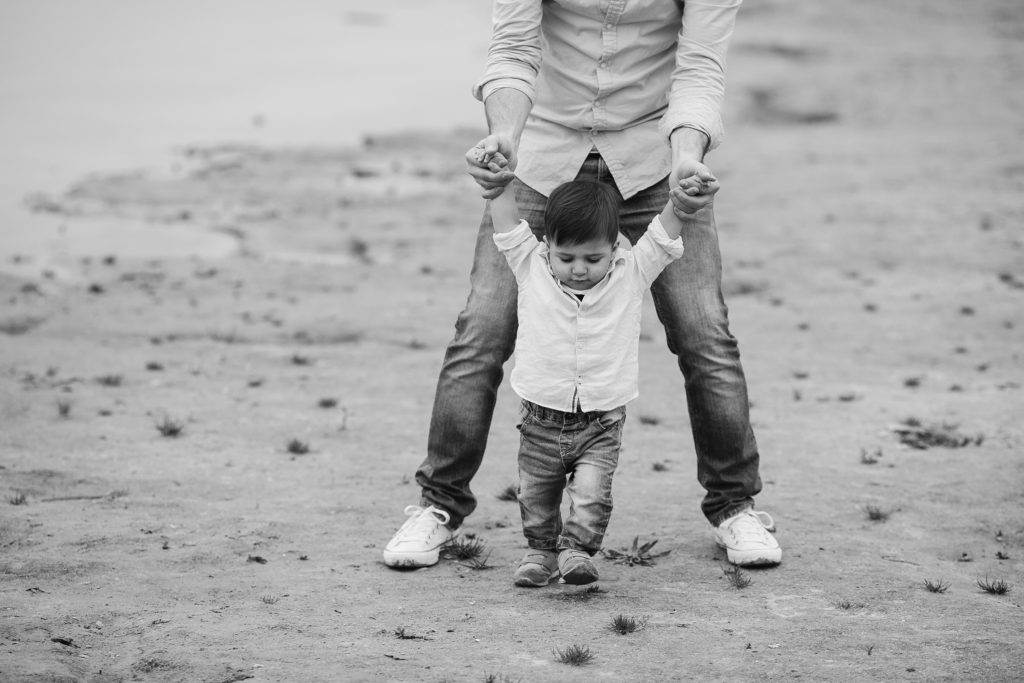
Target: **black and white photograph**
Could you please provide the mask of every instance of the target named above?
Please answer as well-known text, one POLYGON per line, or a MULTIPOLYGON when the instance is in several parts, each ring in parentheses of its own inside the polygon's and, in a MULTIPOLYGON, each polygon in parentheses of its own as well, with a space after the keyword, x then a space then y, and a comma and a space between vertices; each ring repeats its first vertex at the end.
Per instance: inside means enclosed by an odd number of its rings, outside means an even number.
POLYGON ((369 4, 352 0, 0 0, 0 681, 429 681, 1010 681, 1024 678, 1024 7, 1020 0, 431 0, 369 4))

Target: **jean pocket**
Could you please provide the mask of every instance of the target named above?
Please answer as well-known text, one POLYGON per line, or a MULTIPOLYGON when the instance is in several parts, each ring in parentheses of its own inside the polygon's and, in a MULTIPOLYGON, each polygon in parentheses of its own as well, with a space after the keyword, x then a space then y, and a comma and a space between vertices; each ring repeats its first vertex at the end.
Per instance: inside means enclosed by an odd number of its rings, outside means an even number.
POLYGON ((524 403, 521 403, 519 413, 519 420, 516 425, 516 429, 521 431, 523 427, 530 424, 536 420, 536 416, 529 409, 524 403))
POLYGON ((626 413, 624 405, 604 413, 595 420, 604 432, 619 424, 625 419, 626 413))

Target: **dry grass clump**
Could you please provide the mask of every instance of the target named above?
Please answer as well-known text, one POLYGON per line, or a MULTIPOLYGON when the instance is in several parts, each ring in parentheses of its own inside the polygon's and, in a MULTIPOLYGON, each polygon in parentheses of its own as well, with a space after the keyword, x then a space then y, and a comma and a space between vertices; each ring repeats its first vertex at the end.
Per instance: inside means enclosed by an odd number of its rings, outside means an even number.
POLYGON ((638 540, 640 536, 635 536, 630 548, 617 550, 611 549, 602 550, 602 554, 613 562, 630 566, 638 565, 643 566, 651 566, 655 564, 655 559, 669 554, 672 551, 666 551, 658 553, 653 553, 649 552, 658 541, 656 539, 640 545, 638 540))
POLYGON ((933 447, 959 448, 971 445, 980 445, 984 440, 984 436, 980 434, 973 436, 963 434, 958 431, 958 425, 953 423, 933 423, 927 424, 916 418, 910 417, 891 430, 898 436, 901 443, 915 449, 923 450, 933 447))
POLYGON ((558 649, 554 650, 556 660, 560 663, 576 666, 581 666, 589 663, 593 661, 594 655, 588 646, 576 644, 573 644, 563 649, 558 649))
POLYGON ((1004 595, 1011 591, 1012 585, 1003 579, 999 578, 994 579, 986 576, 982 579, 977 579, 977 584, 984 592, 995 595, 1004 595))

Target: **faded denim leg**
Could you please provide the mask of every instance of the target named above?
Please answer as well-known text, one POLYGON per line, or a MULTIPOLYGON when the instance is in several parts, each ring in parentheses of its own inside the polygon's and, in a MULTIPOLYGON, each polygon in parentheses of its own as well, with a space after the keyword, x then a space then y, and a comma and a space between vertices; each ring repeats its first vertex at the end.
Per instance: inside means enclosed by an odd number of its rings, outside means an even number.
POLYGON ((518 496, 524 535, 529 546, 534 549, 553 550, 557 548, 562 529, 560 508, 567 472, 561 455, 562 440, 566 433, 563 425, 539 419, 524 406, 522 423, 519 427, 521 434, 518 460, 520 485, 518 496))
MULTIPOLYGON (((685 381, 688 408, 697 458, 698 481, 707 490, 701 509, 713 526, 739 511, 753 505, 753 498, 761 489, 758 448, 750 425, 747 389, 736 340, 729 331, 727 309, 721 290, 722 267, 717 231, 713 211, 709 208, 696 213, 686 220, 681 233, 685 248, 683 257, 669 265, 654 283, 651 289, 658 317, 665 327, 668 347, 676 356, 685 381)), ((663 209, 668 200, 668 179, 624 201, 620 214, 620 229, 633 244, 642 236, 652 218, 663 209)), ((594 172, 603 181, 613 183, 609 174, 598 169, 594 172)))
POLYGON ((617 408, 588 423, 572 435, 574 440, 572 447, 576 454, 565 490, 570 502, 569 512, 557 545, 558 550, 570 548, 586 552, 592 556, 600 550, 613 508, 612 485, 621 445, 621 437, 625 416, 625 408, 617 408))
MULTIPOLYGON (((482 462, 504 363, 512 355, 517 327, 516 307, 517 287, 511 269, 493 242, 493 230, 489 211, 485 211, 477 238, 468 300, 455 325, 455 336, 448 346, 438 380, 428 438, 427 456, 416 472, 416 480, 422 489, 421 504, 442 508, 451 514, 450 527, 456 529, 477 506, 469 484, 482 462)), ((520 213, 532 226, 542 224, 545 197, 515 181, 520 213)))

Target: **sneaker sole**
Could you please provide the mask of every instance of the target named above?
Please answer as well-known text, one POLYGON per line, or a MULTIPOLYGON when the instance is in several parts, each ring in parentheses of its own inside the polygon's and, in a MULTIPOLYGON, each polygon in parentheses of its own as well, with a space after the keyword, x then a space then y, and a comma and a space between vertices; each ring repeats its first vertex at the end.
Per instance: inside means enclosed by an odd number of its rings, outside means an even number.
POLYGON ((388 567, 397 568, 418 568, 436 565, 439 561, 439 548, 432 551, 414 552, 397 552, 384 550, 382 554, 384 562, 388 567))
POLYGON ((598 576, 596 572, 589 571, 584 567, 576 567, 563 574, 562 579, 564 583, 572 585, 584 585, 592 583, 598 580, 598 576))
POLYGON ((530 588, 543 587, 547 586, 553 579, 557 578, 559 574, 555 570, 546 580, 542 579, 535 579, 531 577, 520 577, 515 579, 513 583, 518 587, 526 587, 530 588))
POLYGON ((781 563, 782 554, 781 549, 750 551, 743 553, 730 549, 726 546, 719 544, 719 546, 726 549, 728 562, 738 566, 769 566, 776 565, 781 563))

